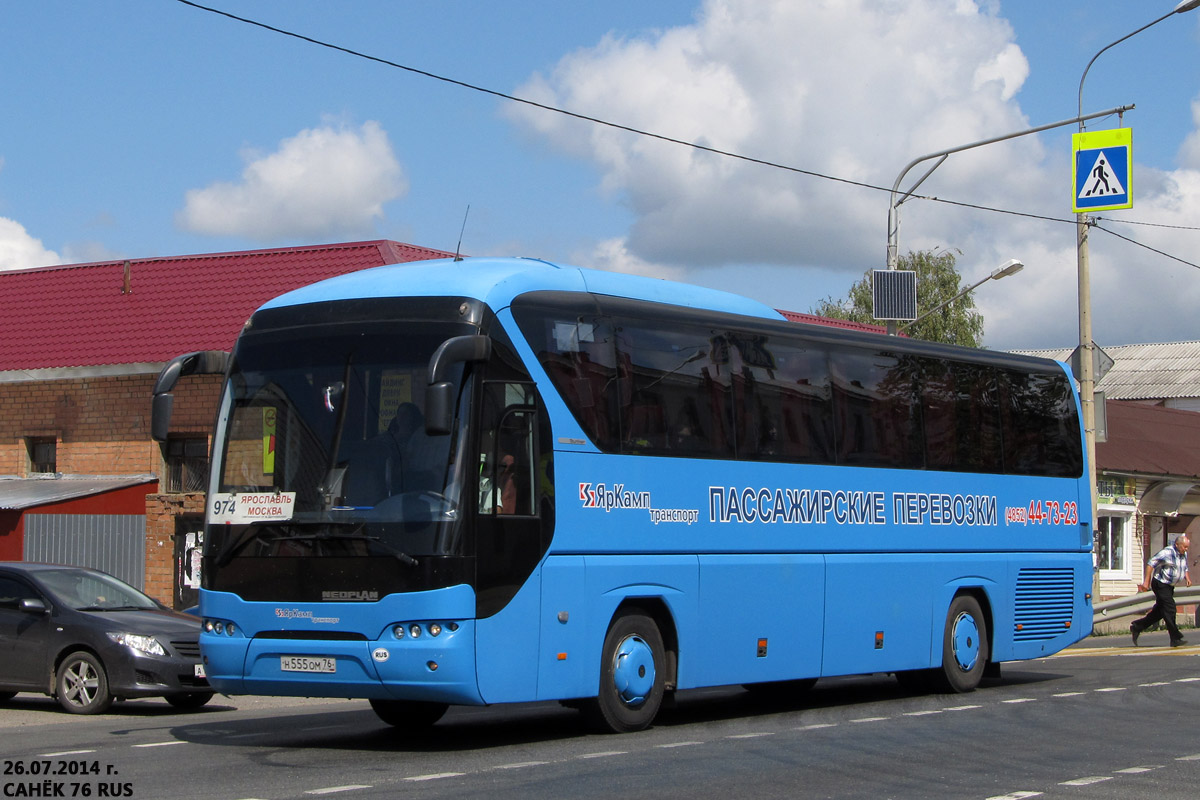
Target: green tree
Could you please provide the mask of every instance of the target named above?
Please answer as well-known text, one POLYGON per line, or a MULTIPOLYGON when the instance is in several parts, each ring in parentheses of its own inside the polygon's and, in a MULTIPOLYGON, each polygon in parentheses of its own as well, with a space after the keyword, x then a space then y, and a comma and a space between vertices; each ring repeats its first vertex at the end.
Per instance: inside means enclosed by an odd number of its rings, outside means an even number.
MULTIPOLYGON (((915 271, 917 283, 917 314, 959 294, 963 287, 956 266, 957 251, 926 251, 910 252, 899 258, 898 269, 915 271)), ((976 310, 973 298, 969 293, 912 326, 902 328, 902 332, 912 337, 930 341, 980 348, 983 338, 984 319, 976 310)), ((872 271, 867 271, 862 278, 851 286, 848 299, 844 300, 828 297, 820 301, 810 312, 822 316, 868 324, 880 324, 872 315, 872 271)))

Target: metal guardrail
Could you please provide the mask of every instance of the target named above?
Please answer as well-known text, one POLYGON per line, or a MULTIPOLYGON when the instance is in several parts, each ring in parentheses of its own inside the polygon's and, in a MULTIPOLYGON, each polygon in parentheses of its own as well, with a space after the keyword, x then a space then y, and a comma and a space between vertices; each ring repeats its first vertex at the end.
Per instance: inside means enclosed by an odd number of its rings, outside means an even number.
MULTIPOLYGON (((1153 606, 1155 601, 1152 593, 1147 592, 1099 603, 1094 606, 1093 624, 1135 615, 1145 615, 1153 606)), ((1195 585, 1190 587, 1176 586, 1174 595, 1177 605, 1189 605, 1195 603, 1200 603, 1200 586, 1195 585)), ((1200 608, 1196 613, 1200 617, 1200 608)))

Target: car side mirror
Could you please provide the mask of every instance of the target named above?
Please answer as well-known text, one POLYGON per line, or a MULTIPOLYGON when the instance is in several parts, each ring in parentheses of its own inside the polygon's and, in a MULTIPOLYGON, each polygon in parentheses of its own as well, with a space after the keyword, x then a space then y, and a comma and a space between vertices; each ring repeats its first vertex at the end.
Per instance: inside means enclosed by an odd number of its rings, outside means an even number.
POLYGON ((43 600, 32 598, 21 599, 19 607, 21 611, 33 614, 44 614, 48 612, 47 606, 43 600))

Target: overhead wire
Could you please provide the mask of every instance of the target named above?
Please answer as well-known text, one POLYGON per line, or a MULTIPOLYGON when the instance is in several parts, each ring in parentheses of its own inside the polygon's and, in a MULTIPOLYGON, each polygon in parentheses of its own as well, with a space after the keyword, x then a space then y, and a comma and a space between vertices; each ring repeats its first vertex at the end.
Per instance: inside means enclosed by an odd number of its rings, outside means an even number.
MULTIPOLYGON (((688 141, 535 101, 406 65, 215 8, 190 0, 176 0, 181 4, 308 43, 469 90, 601 126, 732 159, 815 178, 891 194, 892 188, 832 175, 721 149, 688 141)), ((926 195, 912 194, 908 198, 940 203, 969 209, 1039 220, 1074 225, 1076 220, 994 207, 926 195)), ((1200 268, 1195 264, 1098 226, 1093 221, 1093 228, 1187 265, 1200 268)), ((1111 219, 1104 219, 1109 222, 1186 230, 1200 230, 1200 228, 1111 219)))

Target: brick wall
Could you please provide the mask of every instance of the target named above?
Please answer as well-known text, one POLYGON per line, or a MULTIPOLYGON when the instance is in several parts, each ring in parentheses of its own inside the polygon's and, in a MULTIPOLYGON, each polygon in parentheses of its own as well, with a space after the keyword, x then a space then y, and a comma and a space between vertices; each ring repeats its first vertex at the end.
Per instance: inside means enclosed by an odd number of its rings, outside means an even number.
MULTIPOLYGON (((56 440, 56 471, 68 475, 163 475, 164 467, 161 448, 150 436, 151 391, 157 375, 80 378, 23 383, 0 383, 0 475, 29 476, 30 466, 27 440, 32 437, 56 440)), ((170 606, 173 602, 175 573, 174 558, 175 517, 184 513, 203 513, 204 494, 153 494, 146 497, 146 569, 145 581, 146 593, 170 606)), ((171 433, 209 435, 219 397, 221 376, 187 376, 176 387, 171 433)))
MULTIPOLYGON (((161 472, 160 448, 150 437, 150 397, 155 375, 138 375, 0 384, 0 474, 25 476, 30 472, 27 438, 34 437, 57 440, 57 472, 78 475, 128 475, 161 472)), ((172 429, 182 433, 205 433, 212 427, 221 379, 217 376, 188 376, 177 387, 172 429)))
POLYGON ((145 592, 166 605, 173 606, 176 588, 175 583, 174 539, 176 528, 175 519, 182 514, 204 514, 204 495, 200 493, 186 494, 151 494, 146 497, 146 563, 145 592))

